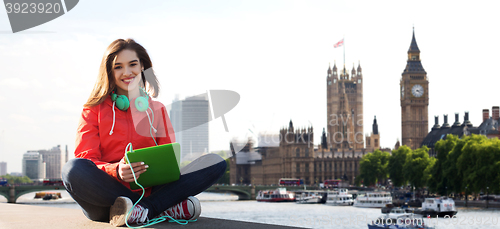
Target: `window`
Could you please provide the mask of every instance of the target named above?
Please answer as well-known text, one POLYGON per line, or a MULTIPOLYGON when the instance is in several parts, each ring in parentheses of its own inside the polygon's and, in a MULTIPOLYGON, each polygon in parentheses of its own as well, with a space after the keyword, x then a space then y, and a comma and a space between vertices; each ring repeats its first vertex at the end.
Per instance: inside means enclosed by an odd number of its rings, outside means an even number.
POLYGON ((307 147, 305 150, 305 157, 309 157, 309 151, 307 147))
POLYGON ((300 164, 298 163, 296 163, 296 172, 299 173, 300 173, 300 164))
POLYGON ((374 141, 375 145, 374 143, 375 147, 378 147, 378 139, 375 139, 374 141))
POLYGON ((300 157, 300 150, 298 147, 296 150, 296 157, 300 157))
POLYGON ((307 162, 305 165, 305 172, 309 172, 309 165, 307 162))

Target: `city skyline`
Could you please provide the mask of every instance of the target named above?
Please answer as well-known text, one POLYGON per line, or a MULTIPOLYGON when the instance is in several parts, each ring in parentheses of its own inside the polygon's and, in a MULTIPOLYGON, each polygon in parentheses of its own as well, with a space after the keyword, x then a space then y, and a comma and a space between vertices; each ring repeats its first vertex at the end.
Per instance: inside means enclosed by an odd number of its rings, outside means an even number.
POLYGON ((26 31, 12 34, 5 11, 0 10, 0 62, 4 70, 0 79, 0 103, 4 108, 0 115, 0 160, 8 163, 8 173, 21 171, 22 155, 30 150, 47 149, 55 145, 67 145, 72 158, 76 128, 82 108, 94 84, 101 59, 108 44, 116 38, 133 38, 144 46, 149 52, 162 88, 158 100, 167 105, 173 101, 175 94, 187 97, 204 93, 212 89, 233 90, 241 96, 239 104, 225 115, 229 132, 226 132, 220 117, 209 124, 211 151, 229 149, 229 141, 234 137, 254 136, 260 132, 277 133, 292 120, 296 128, 314 127, 315 144, 319 144, 319 137, 327 124, 326 99, 326 81, 328 67, 336 64, 340 70, 344 66, 343 48, 333 48, 334 44, 344 38, 345 64, 348 71, 360 65, 363 70, 363 105, 364 135, 370 134, 373 117, 377 117, 381 147, 393 147, 397 139, 401 140, 400 78, 405 66, 414 28, 423 66, 429 79, 429 130, 434 124, 433 117, 437 114, 442 125, 444 113, 451 117, 458 111, 462 123, 464 112, 468 110, 473 126, 480 125, 483 110, 499 105, 496 90, 500 80, 494 68, 499 61, 497 41, 500 37, 493 29, 500 17, 495 11, 499 3, 469 4, 423 1, 417 4, 398 1, 376 2, 366 1, 353 3, 348 1, 261 1, 243 2, 221 1, 212 2, 196 1, 169 2, 159 1, 121 1, 119 5, 106 2, 82 1, 71 11, 55 20, 26 31))

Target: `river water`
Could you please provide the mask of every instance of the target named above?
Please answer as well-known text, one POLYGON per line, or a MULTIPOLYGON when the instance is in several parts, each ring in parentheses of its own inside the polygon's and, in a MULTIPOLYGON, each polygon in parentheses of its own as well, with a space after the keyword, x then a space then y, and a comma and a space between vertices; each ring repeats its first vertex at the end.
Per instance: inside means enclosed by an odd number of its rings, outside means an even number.
MULTIPOLYGON (((201 216, 205 217, 225 219, 300 227, 324 229, 328 228, 357 229, 367 229, 367 224, 381 215, 380 209, 357 208, 350 206, 331 206, 319 204, 273 203, 268 203, 252 201, 237 201, 237 196, 229 194, 202 193, 196 197, 201 200, 202 210, 201 216)), ((456 218, 452 219, 436 218, 424 220, 426 225, 431 225, 438 229, 450 229, 454 228, 473 229, 483 229, 496 228, 500 229, 500 209, 458 208, 458 212, 456 218)), ((67 192, 61 192, 63 198, 55 201, 34 200, 34 193, 27 194, 22 196, 18 199, 18 204, 34 204, 52 207, 81 209, 71 198, 67 192)), ((1 197, 0 202, 6 202, 5 198, 1 197)))

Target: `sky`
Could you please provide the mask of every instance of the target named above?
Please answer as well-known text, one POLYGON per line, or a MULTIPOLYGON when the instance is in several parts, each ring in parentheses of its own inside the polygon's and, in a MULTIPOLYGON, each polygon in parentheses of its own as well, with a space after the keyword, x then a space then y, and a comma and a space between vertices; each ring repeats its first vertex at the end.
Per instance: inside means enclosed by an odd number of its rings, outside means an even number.
POLYGON ((228 150, 231 138, 255 137, 259 133, 277 133, 292 120, 296 128, 314 127, 315 143, 319 144, 322 130, 327 125, 326 102, 326 79, 328 66, 336 63, 338 68, 344 64, 343 51, 345 47, 345 66, 350 70, 361 64, 364 80, 364 132, 369 135, 374 116, 377 117, 382 147, 392 148, 401 136, 400 79, 407 62, 407 53, 414 29, 422 63, 429 81, 429 131, 434 123, 434 116, 439 114, 442 125, 444 113, 449 115, 449 123, 454 123, 454 114, 458 112, 462 123, 465 111, 470 111, 470 121, 476 126, 482 122, 482 110, 500 105, 498 98, 499 72, 496 67, 500 61, 500 34, 497 29, 500 16, 497 11, 500 3, 489 1, 468 2, 464 1, 305 1, 284 0, 259 1, 130 1, 81 1, 70 11, 52 21, 22 32, 12 33, 6 11, 0 10, 0 141, 0 160, 8 163, 7 173, 22 171, 22 155, 29 150, 49 149, 60 144, 63 150, 68 145, 69 154, 73 156, 76 128, 83 106, 93 87, 104 51, 113 40, 120 38, 133 38, 147 49, 153 62, 153 67, 163 89, 157 100, 169 105, 177 94, 182 98, 205 93, 209 90, 232 90, 240 95, 239 104, 225 115, 229 132, 225 131, 221 118, 210 121, 210 150, 228 150), (334 49, 333 45, 343 38, 345 43, 344 47, 334 49))

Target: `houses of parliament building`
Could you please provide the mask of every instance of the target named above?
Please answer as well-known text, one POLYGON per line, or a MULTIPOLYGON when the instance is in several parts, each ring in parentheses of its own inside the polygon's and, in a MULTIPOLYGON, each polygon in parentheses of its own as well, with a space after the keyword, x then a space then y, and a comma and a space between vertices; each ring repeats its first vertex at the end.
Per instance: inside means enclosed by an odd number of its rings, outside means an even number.
MULTIPOLYGON (((326 76, 327 104, 327 127, 322 129, 321 144, 314 146, 313 126, 302 128, 295 128, 291 119, 288 126, 281 128, 278 137, 271 137, 271 144, 266 144, 266 137, 260 138, 258 147, 254 147, 251 141, 239 152, 235 153, 231 145, 233 155, 230 160, 230 183, 265 185, 278 184, 280 178, 295 178, 302 179, 306 185, 316 184, 331 179, 342 179, 350 184, 354 184, 355 179, 359 174, 359 164, 362 156, 380 148, 380 137, 376 117, 374 117, 370 135, 364 135, 363 110, 363 73, 360 64, 349 72, 344 66, 339 71, 335 63, 333 67, 328 67, 326 76)), ((408 54, 408 59, 406 68, 402 74, 401 83, 402 135, 403 144, 415 146, 419 146, 427 132, 428 84, 425 72, 420 62, 419 52, 414 33, 408 54), (408 131, 412 127, 417 131, 408 131)))

